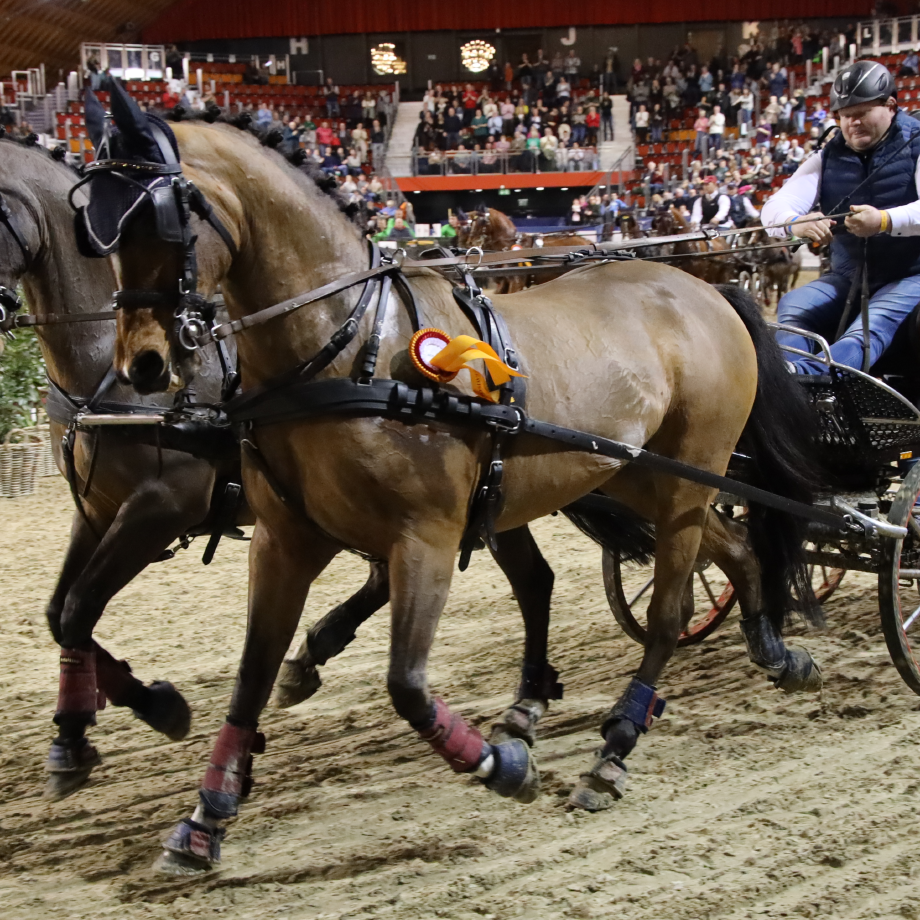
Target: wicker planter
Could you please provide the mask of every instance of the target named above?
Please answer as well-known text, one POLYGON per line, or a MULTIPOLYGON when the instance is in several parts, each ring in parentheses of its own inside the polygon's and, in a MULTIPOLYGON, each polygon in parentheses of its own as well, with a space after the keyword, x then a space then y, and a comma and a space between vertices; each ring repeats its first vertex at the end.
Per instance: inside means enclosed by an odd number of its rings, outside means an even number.
POLYGON ((37 468, 40 455, 46 448, 44 439, 32 429, 16 429, 10 432, 0 448, 0 497, 16 498, 34 493, 37 468))
POLYGON ((37 463, 36 476, 41 477, 53 476, 58 474, 58 469, 55 463, 52 448, 52 439, 49 422, 45 422, 35 426, 34 432, 40 436, 43 442, 43 449, 39 451, 37 463))

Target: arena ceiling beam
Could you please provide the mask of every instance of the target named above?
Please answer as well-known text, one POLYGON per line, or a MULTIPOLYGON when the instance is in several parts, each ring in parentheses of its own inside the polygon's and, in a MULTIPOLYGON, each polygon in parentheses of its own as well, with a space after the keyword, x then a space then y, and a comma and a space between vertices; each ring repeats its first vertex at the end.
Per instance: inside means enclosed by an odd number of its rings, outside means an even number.
POLYGON ((174 0, 81 0, 0 0, 0 74, 8 74, 12 70, 45 65, 49 87, 57 82, 61 74, 77 68, 79 62, 79 45, 85 41, 112 42, 135 42, 140 40, 142 30, 173 4, 174 0))

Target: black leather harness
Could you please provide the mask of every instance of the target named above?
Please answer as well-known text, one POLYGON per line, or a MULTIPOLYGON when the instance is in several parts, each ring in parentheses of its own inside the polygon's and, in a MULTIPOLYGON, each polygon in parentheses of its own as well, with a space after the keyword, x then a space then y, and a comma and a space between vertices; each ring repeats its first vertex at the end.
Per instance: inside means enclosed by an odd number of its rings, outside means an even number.
MULTIPOLYGON (((239 433, 242 450, 262 473, 283 503, 297 510, 298 505, 287 493, 253 440, 254 426, 337 414, 382 416, 408 423, 427 421, 472 424, 491 435, 491 459, 484 469, 471 504, 467 531, 461 547, 461 567, 465 566, 476 540, 483 539, 494 546, 494 525, 502 506, 503 450, 512 438, 524 434, 551 440, 571 450, 596 454, 693 481, 842 531, 849 527, 841 516, 621 442, 531 418, 526 413, 524 381, 516 377, 498 389, 497 403, 447 392, 437 384, 419 386, 374 376, 390 287, 396 286, 415 332, 422 324, 411 285, 398 261, 382 258, 372 243, 370 267, 234 321, 196 331, 187 322, 198 273, 193 271, 194 241, 189 227, 190 205, 182 193, 180 164, 169 165, 180 204, 177 212, 184 227, 181 240, 186 252, 185 269, 177 287, 182 296, 154 291, 120 292, 116 302, 123 307, 161 305, 178 301, 177 322, 186 322, 186 333, 196 346, 231 336, 359 285, 364 289, 350 315, 317 353, 268 383, 231 397, 232 388, 225 385, 223 411, 239 433), (354 339, 376 292, 377 311, 358 378, 315 379, 354 339)), ((521 366, 503 319, 472 279, 468 259, 442 252, 417 262, 413 266, 459 270, 463 286, 454 289, 454 297, 480 337, 513 369, 521 366)), ((616 251, 649 244, 646 240, 612 246, 592 245, 550 255, 541 250, 479 255, 482 266, 512 264, 538 257, 571 267, 616 257, 616 251)), ((137 168, 138 164, 103 160, 94 165, 95 170, 137 168)), ((655 242, 685 241, 690 237, 709 239, 721 233, 705 231, 655 242)), ((200 319, 203 300, 199 297, 192 320, 200 319)))

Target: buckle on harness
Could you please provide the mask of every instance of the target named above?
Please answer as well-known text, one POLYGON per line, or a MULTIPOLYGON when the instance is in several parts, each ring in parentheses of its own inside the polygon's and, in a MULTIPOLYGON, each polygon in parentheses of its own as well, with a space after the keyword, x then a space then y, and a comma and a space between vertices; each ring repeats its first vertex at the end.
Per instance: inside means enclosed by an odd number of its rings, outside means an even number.
POLYGON ((517 434, 521 429, 526 418, 524 410, 517 406, 511 405, 503 407, 509 409, 515 414, 514 422, 498 416, 488 415, 483 416, 483 423, 493 428, 500 432, 507 434, 517 434))

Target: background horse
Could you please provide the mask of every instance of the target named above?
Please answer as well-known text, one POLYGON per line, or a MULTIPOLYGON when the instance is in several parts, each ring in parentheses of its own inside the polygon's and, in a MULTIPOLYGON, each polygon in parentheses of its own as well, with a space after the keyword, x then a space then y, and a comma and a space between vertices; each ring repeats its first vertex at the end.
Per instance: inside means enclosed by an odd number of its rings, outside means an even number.
MULTIPOLYGON (((249 630, 231 706, 202 786, 199 808, 169 837, 164 870, 210 868, 218 858, 221 822, 235 813, 248 788, 248 758, 263 745, 256 725, 312 582, 343 545, 389 561, 392 622, 388 687, 395 709, 456 771, 476 775, 497 793, 531 802, 539 780, 531 754, 520 740, 490 743, 428 690, 427 661, 481 469, 494 457, 489 433, 444 422, 335 415, 254 425, 250 434, 262 460, 244 463, 244 479, 257 522, 251 546, 249 630)), ((729 301, 713 288, 667 266, 629 262, 588 267, 514 296, 496 298, 527 376, 529 415, 636 444, 721 475, 742 435, 754 479, 779 493, 807 498, 814 483, 801 394, 785 370, 779 351, 748 300, 728 290, 729 301)), ((714 490, 521 434, 508 441, 504 462, 504 503, 495 529, 509 532, 596 489, 619 500, 656 525, 656 569, 643 662, 603 726, 604 748, 569 800, 576 807, 607 808, 622 792, 626 758, 663 704, 654 689, 680 635, 682 594, 700 548, 724 570, 739 592, 746 638, 759 664, 785 689, 817 688, 821 678, 806 652, 786 650, 778 633, 789 606, 793 581, 807 594, 800 530, 785 515, 755 508, 747 528, 710 513, 714 490)), ((202 190, 241 249, 234 258, 206 225, 196 225, 205 293, 220 281, 234 320, 366 266, 366 246, 332 201, 304 184, 280 158, 230 127, 197 123, 174 126, 186 176, 202 190)), ((266 384, 316 355, 353 309, 358 293, 344 290, 285 318, 250 329, 238 341, 245 390, 266 384)), ((123 310, 119 314, 117 368, 141 389, 151 386, 175 360, 178 346, 169 322, 174 305, 123 310)), ((149 212, 127 224, 119 254, 125 288, 173 292, 184 256, 182 246, 160 239, 149 212)), ((406 357, 413 329, 402 293, 385 300, 378 367, 414 387, 423 381, 406 357)), ((476 333, 454 304, 451 281, 427 269, 412 269, 409 281, 426 326, 476 333)), ((125 93, 113 93, 113 109, 126 145, 119 155, 155 156, 146 119, 125 93)), ((359 334, 316 378, 348 378, 359 363, 372 320, 368 316, 359 334)), ((468 396, 466 385, 447 385, 447 390, 468 396)))
MULTIPOLYGON (((682 257, 674 260, 674 265, 687 273, 713 284, 723 284, 731 281, 737 268, 734 256, 729 253, 730 248, 725 237, 718 237, 711 240, 688 241, 674 244, 673 255, 682 257), (726 252, 725 256, 708 256, 693 258, 693 253, 726 252)), ((673 206, 668 210, 676 233, 690 233, 690 227, 682 214, 673 206)))

